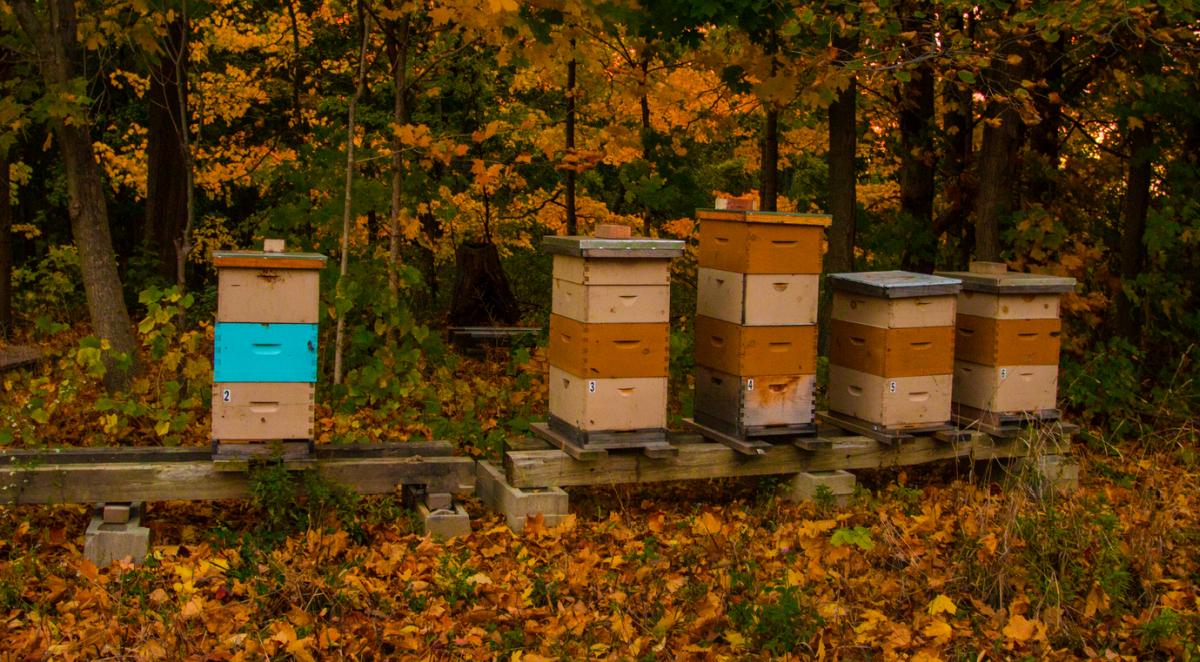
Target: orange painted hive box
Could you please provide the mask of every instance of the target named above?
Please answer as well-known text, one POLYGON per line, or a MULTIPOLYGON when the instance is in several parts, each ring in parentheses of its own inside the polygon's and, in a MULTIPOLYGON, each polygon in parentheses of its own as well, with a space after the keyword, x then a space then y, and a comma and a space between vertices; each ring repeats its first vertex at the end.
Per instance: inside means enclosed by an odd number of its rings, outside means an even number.
POLYGON ((898 430, 943 424, 951 419, 951 385, 953 377, 955 300, 961 283, 956 279, 899 271, 830 274, 829 283, 834 292, 830 343, 829 402, 830 411, 889 429, 898 430))
POLYGON ((825 249, 825 229, 832 219, 828 215, 769 212, 746 210, 703 210, 697 210, 700 228, 700 244, 698 262, 700 267, 746 274, 819 274, 822 270, 822 259, 825 249))
POLYGON ((960 414, 1018 414, 1056 411, 1058 369, 1061 339, 1060 297, 1074 289, 1075 280, 1069 277, 1009 272, 1003 264, 975 263, 969 272, 938 272, 963 281, 963 288, 958 299, 953 401, 960 414))
POLYGON ((669 260, 682 254, 684 242, 675 240, 573 236, 544 238, 543 249, 553 255, 553 289, 548 359, 550 364, 549 407, 552 423, 580 432, 631 432, 665 428, 669 345, 669 260))

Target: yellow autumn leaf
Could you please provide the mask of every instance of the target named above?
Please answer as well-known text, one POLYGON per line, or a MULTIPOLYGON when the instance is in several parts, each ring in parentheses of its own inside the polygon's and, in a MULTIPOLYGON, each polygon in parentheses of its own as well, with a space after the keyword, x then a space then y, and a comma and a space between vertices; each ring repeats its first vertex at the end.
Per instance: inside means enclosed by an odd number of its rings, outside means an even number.
POLYGON ((1109 598, 1097 582, 1093 586, 1086 599, 1084 611, 1085 618, 1091 618, 1098 611, 1107 609, 1109 605, 1109 598))
POLYGON ((931 616, 935 616, 941 613, 948 613, 952 615, 957 614, 957 606, 949 597, 943 594, 940 594, 929 603, 927 610, 931 616))
POLYGON ((1036 621, 1027 619, 1023 616, 1018 614, 1014 614, 1002 631, 1005 637, 1011 640, 1019 642, 1023 642, 1027 641, 1033 637, 1035 631, 1036 621))
POLYGON ((693 533, 700 535, 707 535, 711 536, 719 534, 723 526, 721 520, 710 512, 706 512, 697 518, 692 528, 693 533))
POLYGON ((944 643, 951 638, 953 634, 953 630, 950 624, 941 619, 936 619, 921 630, 925 636, 934 638, 944 643))

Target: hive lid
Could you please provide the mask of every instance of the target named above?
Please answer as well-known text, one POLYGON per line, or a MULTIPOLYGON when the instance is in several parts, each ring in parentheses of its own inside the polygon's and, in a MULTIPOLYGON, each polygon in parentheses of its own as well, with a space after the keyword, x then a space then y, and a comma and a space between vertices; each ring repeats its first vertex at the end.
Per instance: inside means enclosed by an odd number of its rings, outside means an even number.
POLYGON ((961 280, 933 275, 902 271, 881 271, 875 272, 828 274, 829 284, 834 290, 857 293, 873 297, 893 299, 954 294, 958 292, 961 286, 961 280))
POLYGON ((291 253, 256 251, 221 251, 213 253, 213 265, 219 268, 259 268, 282 269, 309 269, 318 270, 324 267, 328 257, 321 254, 313 253, 291 253))
POLYGON ((1048 275, 1013 272, 997 273, 957 272, 935 272, 941 276, 960 279, 964 291, 998 294, 1060 294, 1073 291, 1076 283, 1074 278, 1048 275))
POLYGON ((698 209, 696 213, 697 217, 703 220, 718 220, 786 225, 807 225, 827 227, 831 224, 832 216, 824 214, 799 213, 787 212, 771 212, 751 210, 707 209, 698 209))
POLYGON ((680 240, 645 238, 603 238, 588 236, 545 236, 543 240, 542 247, 545 252, 552 254, 590 258, 673 258, 682 255, 685 242, 680 240))

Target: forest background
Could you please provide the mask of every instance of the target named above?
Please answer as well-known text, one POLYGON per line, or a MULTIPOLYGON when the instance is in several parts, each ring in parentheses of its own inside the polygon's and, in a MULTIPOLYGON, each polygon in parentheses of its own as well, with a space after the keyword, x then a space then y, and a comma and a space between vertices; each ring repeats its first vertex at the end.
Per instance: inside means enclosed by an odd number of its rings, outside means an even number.
POLYGON ((0 22, 0 330, 11 343, 39 344, 49 358, 33 369, 5 374, 0 399, 0 446, 207 444, 215 280, 211 251, 257 247, 264 237, 286 238, 289 249, 324 253, 317 440, 328 443, 435 437, 455 440, 471 455, 492 454, 545 413, 544 352, 533 343, 497 360, 466 359, 446 347, 441 330, 448 324, 545 325, 549 312, 549 259, 536 248, 544 234, 587 233, 598 223, 630 224, 639 234, 687 239, 689 252, 672 266, 672 415, 689 414, 696 233, 693 212, 723 195, 754 195, 764 209, 832 213, 826 271, 964 269, 970 259, 1006 261, 1012 269, 1074 276, 1081 285, 1066 300, 1060 400, 1091 450, 1118 458, 1130 442, 1194 466, 1200 391, 1194 376, 1200 333, 1200 10, 1191 2, 878 0, 789 3, 772 0, 559 2, 240 0, 1 0, 0 22))

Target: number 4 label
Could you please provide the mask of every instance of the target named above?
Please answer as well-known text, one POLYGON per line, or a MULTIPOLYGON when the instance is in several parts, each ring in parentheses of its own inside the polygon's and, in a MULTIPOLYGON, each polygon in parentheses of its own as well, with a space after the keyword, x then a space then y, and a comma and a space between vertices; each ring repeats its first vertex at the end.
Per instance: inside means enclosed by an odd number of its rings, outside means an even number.
POLYGON ((747 380, 747 391, 753 391, 754 389, 754 381, 752 378, 748 379, 747 380))

